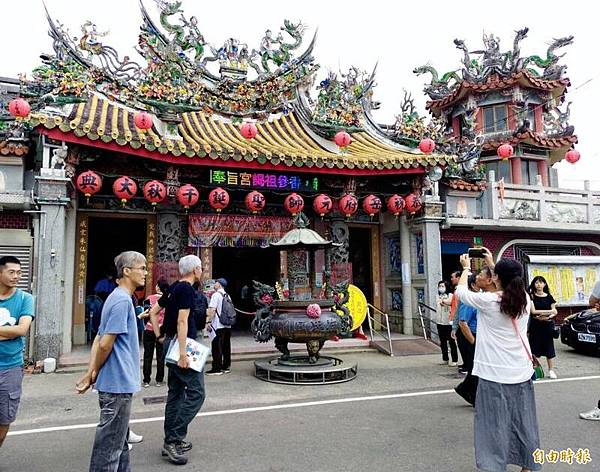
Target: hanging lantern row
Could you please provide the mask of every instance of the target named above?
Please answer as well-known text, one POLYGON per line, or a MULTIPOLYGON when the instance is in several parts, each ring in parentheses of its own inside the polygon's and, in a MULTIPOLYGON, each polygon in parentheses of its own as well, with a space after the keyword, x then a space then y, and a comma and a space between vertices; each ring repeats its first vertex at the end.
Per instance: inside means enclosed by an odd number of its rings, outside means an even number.
MULTIPOLYGON (((423 206, 419 195, 412 193, 404 197, 395 194, 387 198, 386 207, 397 218, 405 209, 410 215, 418 212, 423 206)), ((76 187, 88 199, 102 188, 102 179, 95 171, 88 170, 78 175, 76 181, 76 187)), ((114 195, 119 198, 123 206, 130 200, 135 197, 138 191, 138 185, 133 179, 127 176, 121 176, 114 181, 112 188, 114 195)), ((151 203, 153 207, 167 200, 167 189, 164 183, 157 180, 152 180, 143 185, 143 194, 145 199, 151 203)), ((176 200, 187 210, 199 203, 200 191, 191 184, 183 184, 176 193, 176 200)), ((211 190, 208 196, 208 204, 218 213, 229 206, 230 200, 229 192, 219 187, 211 190)), ((357 197, 351 194, 345 194, 339 200, 337 205, 338 211, 348 218, 352 217, 358 210, 359 206, 357 197)), ((245 207, 255 215, 266 207, 266 198, 260 191, 250 191, 245 198, 245 207)), ((319 194, 314 198, 313 209, 321 218, 330 213, 334 210, 334 201, 328 194, 319 194)), ((290 214, 294 216, 303 211, 305 206, 304 198, 295 192, 285 198, 283 206, 290 214)), ((382 200, 378 196, 371 194, 363 199, 362 208, 371 218, 378 214, 383 208, 382 200)))

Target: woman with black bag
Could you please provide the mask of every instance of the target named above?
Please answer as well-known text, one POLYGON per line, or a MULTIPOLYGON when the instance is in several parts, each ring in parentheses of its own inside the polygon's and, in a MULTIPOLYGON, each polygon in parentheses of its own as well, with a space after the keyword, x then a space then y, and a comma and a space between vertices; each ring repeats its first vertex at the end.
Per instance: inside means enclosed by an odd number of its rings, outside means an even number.
POLYGON ((555 357, 554 339, 555 327, 553 318, 557 315, 556 305, 556 301, 550 293, 545 278, 541 276, 535 276, 532 281, 529 288, 529 292, 533 301, 529 329, 529 339, 532 354, 537 357, 546 357, 549 371, 548 374, 549 378, 556 379, 557 375, 553 369, 553 361, 555 357))

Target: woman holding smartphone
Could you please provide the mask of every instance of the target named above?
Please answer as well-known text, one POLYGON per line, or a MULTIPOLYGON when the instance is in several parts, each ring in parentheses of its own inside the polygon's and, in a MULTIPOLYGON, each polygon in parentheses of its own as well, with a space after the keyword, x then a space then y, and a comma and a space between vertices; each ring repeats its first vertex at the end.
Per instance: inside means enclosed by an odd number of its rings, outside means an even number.
POLYGON ((532 354, 538 357, 546 357, 549 371, 548 376, 552 379, 556 379, 557 375, 553 369, 553 359, 556 357, 554 345, 554 322, 553 320, 557 313, 556 306, 556 301, 549 292, 548 285, 544 277, 540 276, 535 276, 530 284, 529 291, 533 302, 529 328, 529 340, 531 347, 532 354))

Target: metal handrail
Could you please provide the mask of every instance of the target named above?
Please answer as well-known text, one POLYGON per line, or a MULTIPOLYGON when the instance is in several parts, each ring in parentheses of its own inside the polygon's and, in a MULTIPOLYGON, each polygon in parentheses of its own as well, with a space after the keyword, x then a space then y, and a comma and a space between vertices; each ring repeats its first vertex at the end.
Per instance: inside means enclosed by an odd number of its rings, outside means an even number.
MULTIPOLYGON (((423 302, 419 301, 418 304, 418 309, 419 317, 421 324, 423 332, 424 339, 428 341, 427 335, 427 331, 425 327, 424 319, 425 315, 423 313, 422 307, 426 308, 432 312, 435 313, 438 311, 423 302)), ((428 317, 427 318, 431 319, 432 318, 428 317)))
POLYGON ((368 309, 367 310, 367 315, 369 327, 369 331, 371 342, 378 346, 374 342, 373 332, 382 336, 388 342, 389 350, 387 353, 393 358, 393 347, 391 339, 391 335, 389 323, 389 318, 388 314, 375 306, 367 302, 368 309), (371 309, 383 316, 385 320, 385 324, 378 320, 371 313, 371 309), (377 323, 383 328, 387 331, 387 338, 383 331, 379 331, 374 328, 374 323, 377 323))

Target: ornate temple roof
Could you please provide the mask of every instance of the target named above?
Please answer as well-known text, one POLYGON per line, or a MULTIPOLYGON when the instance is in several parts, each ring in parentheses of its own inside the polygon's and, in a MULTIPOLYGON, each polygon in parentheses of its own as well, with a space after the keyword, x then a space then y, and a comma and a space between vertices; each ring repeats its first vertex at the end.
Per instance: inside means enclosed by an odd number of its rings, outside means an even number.
POLYGON ((242 162, 259 165, 271 165, 309 171, 343 170, 350 174, 373 170, 385 171, 391 173, 451 162, 455 157, 442 154, 423 154, 415 150, 403 150, 400 146, 380 140, 365 131, 352 132, 353 141, 344 152, 339 151, 333 143, 316 135, 293 111, 272 116, 269 120, 257 123, 258 135, 254 140, 246 140, 240 134, 238 125, 221 116, 200 111, 182 113, 175 132, 169 134, 168 125, 155 117, 152 129, 145 131, 137 128, 133 121, 135 110, 94 95, 85 103, 65 105, 64 109, 70 109, 65 117, 47 114, 43 112, 32 113, 29 119, 33 126, 43 127, 41 132, 66 141, 83 142, 96 147, 105 147, 126 153, 139 154, 144 149, 144 156, 158 159, 175 158, 177 162, 188 164, 207 165, 218 159, 222 164, 242 162))

